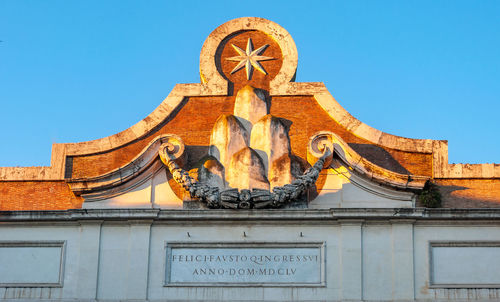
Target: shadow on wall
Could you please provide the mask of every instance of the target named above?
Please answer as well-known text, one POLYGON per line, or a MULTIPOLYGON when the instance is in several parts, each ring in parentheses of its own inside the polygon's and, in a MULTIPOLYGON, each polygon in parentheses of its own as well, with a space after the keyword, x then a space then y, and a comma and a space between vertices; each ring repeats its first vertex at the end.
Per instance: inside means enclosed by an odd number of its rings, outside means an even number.
POLYGON ((209 146, 191 145, 186 145, 185 148, 185 154, 188 155, 187 158, 186 166, 184 167, 187 171, 188 170, 195 168, 199 168, 199 167, 202 163, 202 159, 207 156, 209 148, 209 146))
POLYGON ((361 156, 365 158, 371 162, 381 167, 394 172, 402 174, 412 174, 406 169, 396 160, 392 156, 391 154, 381 147, 376 145, 366 144, 349 143, 348 145, 354 150, 361 156))
POLYGON ((500 208, 500 196, 482 188, 475 188, 472 186, 448 185, 443 185, 438 182, 437 184, 442 197, 442 208, 496 208, 496 207, 500 208))

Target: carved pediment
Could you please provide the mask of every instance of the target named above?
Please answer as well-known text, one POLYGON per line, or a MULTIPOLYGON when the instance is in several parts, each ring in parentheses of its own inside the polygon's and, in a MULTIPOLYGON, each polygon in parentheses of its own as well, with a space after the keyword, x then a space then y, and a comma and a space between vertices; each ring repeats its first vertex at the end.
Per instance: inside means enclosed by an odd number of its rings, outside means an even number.
POLYGON ((378 165, 359 154, 350 146, 351 142, 370 144, 379 148, 390 148, 385 145, 379 146, 359 137, 354 131, 376 134, 359 122, 353 131, 342 124, 351 117, 343 114, 329 93, 318 83, 293 83, 297 62, 296 47, 289 34, 277 24, 259 18, 242 18, 231 21, 215 30, 207 39, 202 49, 200 63, 202 84, 179 84, 150 119, 155 121, 155 126, 140 131, 135 128, 136 139, 112 149, 100 150, 81 157, 73 157, 73 166, 81 169, 66 179, 73 192, 85 199, 84 207, 150 207, 182 207, 183 201, 198 201, 210 208, 269 208, 287 206, 297 202, 309 207, 351 207, 362 206, 381 207, 414 207, 415 193, 422 189, 429 176, 412 173, 402 174, 378 165), (80 165, 87 158, 103 158, 116 151, 125 156, 126 152, 135 152, 135 157, 107 172, 84 175, 85 167, 80 165), (140 150, 134 146, 143 144, 140 150))

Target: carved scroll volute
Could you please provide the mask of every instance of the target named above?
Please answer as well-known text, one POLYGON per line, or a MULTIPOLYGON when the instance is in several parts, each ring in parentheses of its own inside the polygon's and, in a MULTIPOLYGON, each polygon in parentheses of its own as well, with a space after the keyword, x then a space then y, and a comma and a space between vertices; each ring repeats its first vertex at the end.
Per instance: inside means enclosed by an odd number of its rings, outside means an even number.
POLYGON ((334 149, 335 148, 334 143, 334 138, 331 132, 323 131, 317 133, 311 137, 308 144, 307 155, 307 160, 312 166, 319 159, 324 156, 325 161, 324 162, 323 168, 329 167, 332 161, 334 149))
POLYGON ((171 163, 175 162, 182 167, 184 160, 184 156, 185 146, 181 138, 176 135, 169 135, 161 138, 162 143, 159 148, 159 155, 162 162, 167 166, 171 163))

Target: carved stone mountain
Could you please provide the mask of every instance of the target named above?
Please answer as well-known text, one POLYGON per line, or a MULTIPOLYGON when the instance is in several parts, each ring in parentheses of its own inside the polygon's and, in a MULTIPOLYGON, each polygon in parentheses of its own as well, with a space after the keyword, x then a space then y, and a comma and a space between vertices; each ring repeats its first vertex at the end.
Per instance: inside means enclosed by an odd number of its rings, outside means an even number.
POLYGON ((206 201, 210 207, 232 207, 246 208, 272 206, 279 206, 298 197, 308 189, 316 181, 325 159, 321 159, 310 175, 306 174, 296 179, 292 174, 292 158, 289 134, 289 123, 279 118, 269 114, 269 103, 262 91, 247 85, 238 91, 235 102, 233 115, 224 114, 219 117, 213 126, 208 154, 200 165, 196 174, 198 179, 193 178, 169 157, 168 150, 160 150, 160 155, 176 179, 192 196, 206 201))
POLYGON ((262 91, 247 85, 238 91, 236 98, 233 115, 221 115, 216 122, 212 131, 209 149, 209 156, 203 164, 199 176, 199 181, 215 185, 221 189, 235 188, 240 189, 260 189, 267 190, 290 183, 293 179, 291 171, 291 156, 290 141, 288 133, 288 128, 282 120, 269 114, 269 105, 262 91), (216 178, 221 180, 213 182, 216 178))

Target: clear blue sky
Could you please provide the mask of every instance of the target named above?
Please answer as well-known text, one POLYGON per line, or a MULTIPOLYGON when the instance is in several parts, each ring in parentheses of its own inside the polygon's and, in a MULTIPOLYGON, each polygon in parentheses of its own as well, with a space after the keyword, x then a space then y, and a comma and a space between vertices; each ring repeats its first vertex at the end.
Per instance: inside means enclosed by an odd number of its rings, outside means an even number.
POLYGON ((199 82, 198 66, 200 50, 205 39, 214 28, 231 19, 246 16, 264 17, 278 23, 290 32, 297 45, 299 55, 298 82, 323 81, 334 96, 352 115, 371 126, 392 134, 414 138, 447 139, 449 143, 450 163, 500 163, 500 1, 278 1, 74 1, 0 0, 0 166, 50 165, 51 143, 77 142, 95 139, 114 134, 131 126, 152 112, 168 94, 175 84, 199 82))

